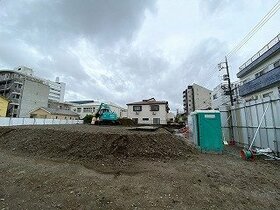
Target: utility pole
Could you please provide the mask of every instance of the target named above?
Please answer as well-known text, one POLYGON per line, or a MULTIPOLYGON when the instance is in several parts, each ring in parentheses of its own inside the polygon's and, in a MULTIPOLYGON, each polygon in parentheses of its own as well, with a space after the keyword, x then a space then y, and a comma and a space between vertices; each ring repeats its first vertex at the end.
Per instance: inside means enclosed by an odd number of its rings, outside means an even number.
MULTIPOLYGON (((225 62, 223 62, 219 64, 218 65, 220 71, 225 68, 226 70, 226 75, 224 75, 225 77, 223 79, 225 82, 227 79, 228 83, 228 90, 230 97, 231 106, 233 106, 233 95, 232 90, 230 77, 229 72, 229 70, 227 58, 225 55, 225 62), (223 65, 224 63, 224 67, 223 65)), ((230 144, 234 144, 234 136, 233 129, 232 116, 232 112, 230 107, 229 109, 229 116, 228 120, 229 124, 230 131, 229 129, 230 137, 230 144)))
POLYGON ((225 63, 226 67, 224 68, 226 68, 227 76, 228 85, 230 97, 231 106, 233 106, 233 96, 231 84, 229 72, 228 61, 227 62, 227 57, 225 57, 225 63))

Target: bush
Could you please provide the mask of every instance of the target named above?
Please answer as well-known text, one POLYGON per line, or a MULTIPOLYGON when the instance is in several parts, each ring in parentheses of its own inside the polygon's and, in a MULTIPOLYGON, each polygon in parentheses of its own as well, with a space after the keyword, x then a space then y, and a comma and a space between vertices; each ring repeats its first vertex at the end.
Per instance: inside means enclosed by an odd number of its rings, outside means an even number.
POLYGON ((84 124, 91 124, 93 116, 94 115, 86 115, 83 119, 84 124))

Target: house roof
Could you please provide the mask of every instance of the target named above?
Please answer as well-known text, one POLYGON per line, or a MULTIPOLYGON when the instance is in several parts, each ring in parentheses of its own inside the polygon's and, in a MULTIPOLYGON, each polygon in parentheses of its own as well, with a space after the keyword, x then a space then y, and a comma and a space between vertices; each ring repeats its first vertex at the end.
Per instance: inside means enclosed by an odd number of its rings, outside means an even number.
POLYGON ((41 109, 51 114, 56 115, 60 115, 75 116, 79 116, 78 114, 70 110, 57 109, 42 107, 40 108, 39 108, 31 112, 31 113, 40 109, 41 109))
POLYGON ((127 105, 145 105, 160 104, 168 104, 168 102, 166 101, 158 101, 154 99, 156 98, 152 98, 150 99, 144 100, 137 102, 128 103, 127 105))

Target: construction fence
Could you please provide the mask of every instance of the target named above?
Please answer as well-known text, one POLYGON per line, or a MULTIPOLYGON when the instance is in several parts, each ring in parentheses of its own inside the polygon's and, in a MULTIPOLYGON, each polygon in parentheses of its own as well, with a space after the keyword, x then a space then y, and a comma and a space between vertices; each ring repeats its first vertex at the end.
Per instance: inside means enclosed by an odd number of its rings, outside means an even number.
POLYGON ((0 126, 9 126, 28 125, 50 125, 69 124, 83 124, 83 120, 74 120, 52 119, 33 118, 14 118, 4 117, 0 117, 0 126))
POLYGON ((270 100, 272 99, 262 99, 264 100, 259 100, 247 102, 242 104, 238 104, 232 107, 223 107, 220 109, 221 113, 222 125, 224 140, 228 141, 233 140, 240 146, 249 146, 251 143, 259 125, 260 127, 257 133, 255 141, 253 145, 254 147, 263 148, 270 148, 279 155, 280 145, 280 99, 270 100), (263 116, 263 122, 260 124, 262 118, 263 116), (263 115, 266 110, 264 117, 263 115))

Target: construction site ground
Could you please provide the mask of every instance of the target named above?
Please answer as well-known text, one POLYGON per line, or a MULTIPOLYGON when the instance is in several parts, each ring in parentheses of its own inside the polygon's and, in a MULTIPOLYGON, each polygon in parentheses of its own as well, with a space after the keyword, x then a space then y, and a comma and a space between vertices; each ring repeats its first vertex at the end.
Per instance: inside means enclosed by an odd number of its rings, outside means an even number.
POLYGON ((155 132, 132 131, 125 127, 96 126, 86 125, 63 125, 58 126, 34 126, 0 127, 0 209, 280 209, 280 167, 279 162, 258 159, 254 162, 242 160, 235 149, 227 148, 225 154, 201 154, 185 140, 177 137, 162 128, 155 132))

